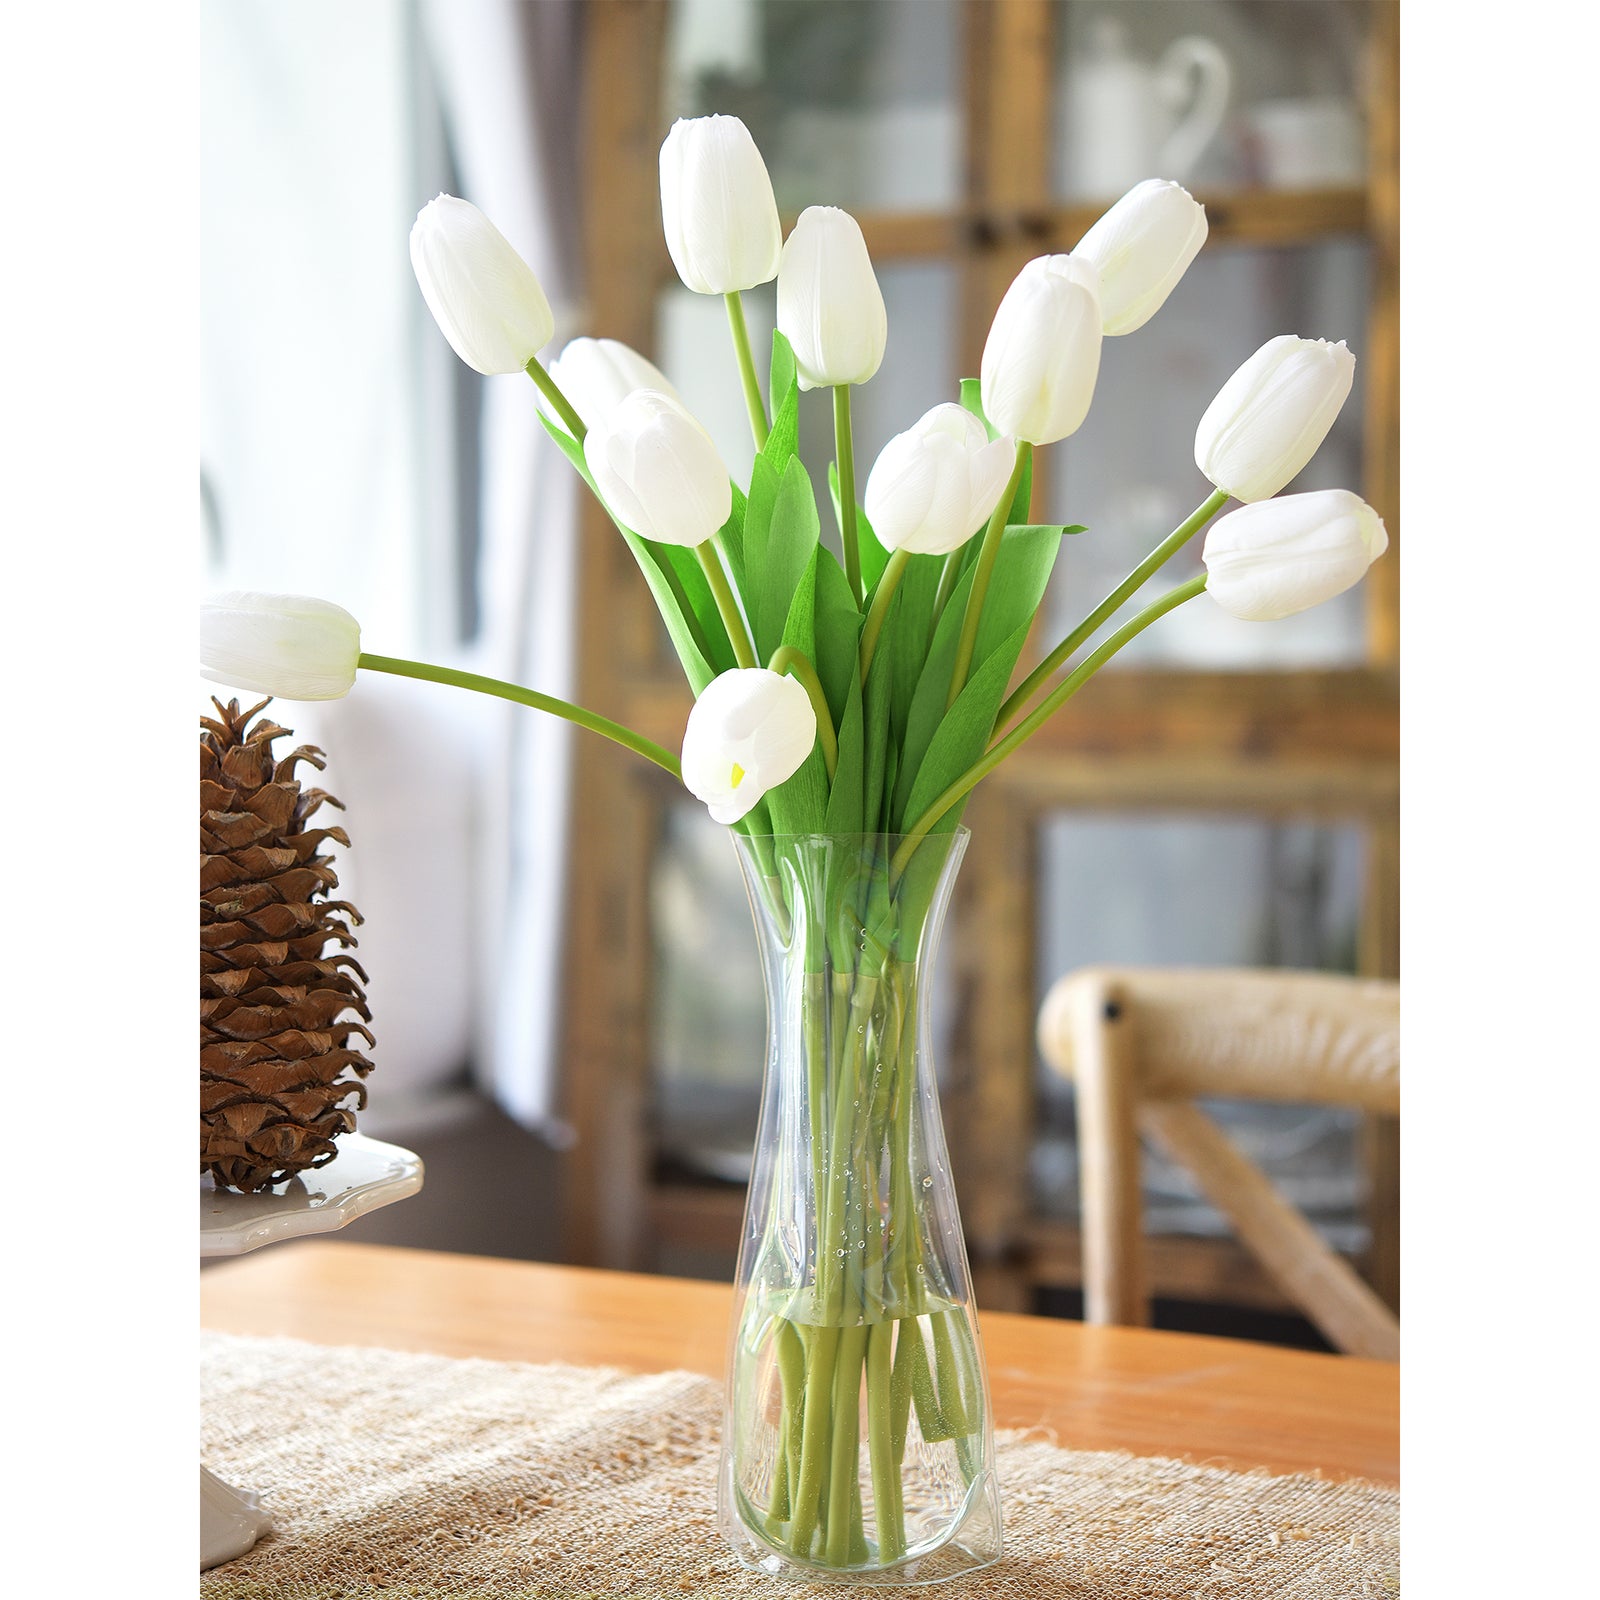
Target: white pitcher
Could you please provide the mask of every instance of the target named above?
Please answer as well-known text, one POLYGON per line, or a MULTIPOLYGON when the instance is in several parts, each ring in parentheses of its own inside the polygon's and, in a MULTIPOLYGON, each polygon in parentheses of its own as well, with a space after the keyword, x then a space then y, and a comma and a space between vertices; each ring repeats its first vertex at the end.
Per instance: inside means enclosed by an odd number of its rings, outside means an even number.
POLYGON ((1226 55, 1212 40, 1195 34, 1175 40, 1153 66, 1131 52, 1123 24, 1111 15, 1095 17, 1087 47, 1068 69, 1064 106, 1062 164, 1068 190, 1077 199, 1113 199, 1146 177, 1185 181, 1215 136, 1227 112, 1233 73, 1226 55))

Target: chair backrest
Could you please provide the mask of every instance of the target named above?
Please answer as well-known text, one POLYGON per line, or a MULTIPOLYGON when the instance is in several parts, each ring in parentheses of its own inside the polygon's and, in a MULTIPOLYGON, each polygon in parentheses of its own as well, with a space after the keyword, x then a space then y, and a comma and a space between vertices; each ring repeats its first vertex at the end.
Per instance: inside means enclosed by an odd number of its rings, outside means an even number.
POLYGON ((1150 1316, 1143 1275, 1139 1142, 1141 1132, 1184 1166, 1291 1300, 1344 1352, 1387 1359, 1399 1358, 1399 1321, 1192 1099, 1213 1096, 1350 1106, 1391 1116, 1399 1111, 1398 984, 1328 974, 1261 970, 1092 967, 1067 975, 1052 988, 1041 1010, 1038 1039, 1047 1063, 1076 1084, 1086 1317, 1092 1322, 1144 1325, 1150 1316))

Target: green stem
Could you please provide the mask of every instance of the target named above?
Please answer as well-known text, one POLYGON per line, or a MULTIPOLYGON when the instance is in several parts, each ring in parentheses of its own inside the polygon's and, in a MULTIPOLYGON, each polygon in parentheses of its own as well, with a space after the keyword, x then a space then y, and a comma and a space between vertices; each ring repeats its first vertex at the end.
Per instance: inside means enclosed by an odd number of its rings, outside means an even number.
POLYGON ((1014 466, 1010 481, 995 508, 984 535, 967 600, 947 700, 947 710, 955 703, 966 684, 970 670, 987 590, 1014 499, 1031 456, 1032 446, 1026 441, 1018 441, 1014 466))
POLYGON ((910 553, 902 548, 891 553, 875 589, 860 641, 860 678, 864 686, 890 602, 908 566, 910 553))
POLYGON ((1099 668, 1134 637, 1159 618, 1204 590, 1206 576, 1202 574, 1168 593, 1132 618, 1061 682, 1037 708, 985 752, 984 756, 935 798, 904 837, 891 862, 891 876, 898 879, 913 854, 935 823, 954 805, 1038 730, 1099 668))
POLYGON ((831 1452, 832 1392, 840 1329, 831 1325, 812 1329, 803 1406, 801 1460, 799 1485, 794 1497, 794 1514, 790 1529, 791 1547, 800 1555, 808 1555, 821 1507, 823 1470, 831 1452))
POLYGON ((936 1313, 929 1318, 935 1350, 935 1370, 941 1412, 948 1421, 956 1437, 962 1437, 970 1433, 975 1425, 970 1416, 963 1396, 958 1366, 950 1332, 950 1320, 962 1313, 947 1310, 936 1313))
POLYGON ((754 366, 740 291, 731 291, 724 296, 728 319, 739 368, 753 439, 758 452, 765 448, 769 432, 768 421, 754 366))
POLYGON ((892 1446, 897 1467, 903 1462, 912 1400, 912 1377, 913 1371, 912 1340, 920 1340, 920 1324, 914 1315, 899 1320, 890 1390, 892 1446))
POLYGON ((833 388, 836 458, 839 482, 840 526, 846 576, 858 611, 863 604, 864 594, 858 540, 852 429, 849 385, 839 385, 833 388))
POLYGON ((581 445, 585 440, 587 428, 580 416, 535 355, 527 363, 525 370, 552 405, 575 440, 581 445))
POLYGON ((996 726, 1004 727, 1032 696, 1040 685, 1053 675, 1097 629, 1218 512, 1229 497, 1225 490, 1216 490, 1181 524, 1117 585, 1028 676, 1003 704, 996 720, 996 726))
POLYGON ((792 1514, 792 1491, 798 1487, 800 1419, 803 1402, 805 1371, 805 1352, 799 1335, 790 1321, 779 1319, 775 1343, 782 1394, 782 1411, 778 1442, 779 1464, 768 1519, 769 1532, 777 1532, 774 1524, 788 1521, 792 1514))
POLYGON ((681 780, 680 761, 667 750, 628 728, 571 703, 505 681, 431 664, 362 652, 357 661, 360 668, 416 679, 452 685, 526 705, 562 718, 638 753, 681 780))
POLYGON ((836 771, 838 755, 836 734, 831 721, 831 714, 821 682, 811 661, 802 651, 790 646, 784 646, 775 651, 768 664, 769 670, 781 674, 785 672, 792 674, 805 690, 813 708, 827 773, 831 785, 836 771))
POLYGON ((694 547, 695 553, 705 574, 729 638, 737 665, 742 668, 754 668, 758 664, 751 638, 718 553, 709 539, 694 547))
POLYGON ((830 1473, 829 1477, 827 1563, 837 1568, 845 1567, 850 1557, 853 1500, 859 1497, 859 1414, 862 1370, 867 1333, 864 1325, 846 1327, 840 1331, 832 1397, 830 1473))
POLYGON ((906 1551, 900 1471, 894 1448, 893 1415, 892 1350, 895 1323, 883 1320, 871 1326, 868 1337, 866 1365, 869 1458, 877 1527, 880 1563, 885 1564, 902 1558, 906 1551))

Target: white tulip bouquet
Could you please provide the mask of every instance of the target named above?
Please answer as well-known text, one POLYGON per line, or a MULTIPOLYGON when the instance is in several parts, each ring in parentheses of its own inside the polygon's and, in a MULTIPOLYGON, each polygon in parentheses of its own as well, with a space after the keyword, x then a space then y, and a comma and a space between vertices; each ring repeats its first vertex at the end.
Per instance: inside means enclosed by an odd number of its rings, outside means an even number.
POLYGON ((541 708, 624 745, 669 771, 737 833, 767 962, 773 1028, 757 1170, 749 1201, 722 1488, 724 1526, 743 1557, 761 1568, 927 1578, 992 1559, 999 1547, 986 1384, 924 1036, 930 952, 963 838, 958 824, 968 795, 1138 633, 1203 592, 1238 618, 1282 618, 1350 588, 1387 545, 1382 520, 1346 490, 1277 496, 1324 440, 1351 387, 1355 359, 1342 343, 1279 336, 1246 360, 1199 420, 1194 457, 1213 492, 1016 685, 1012 681, 1064 537, 1085 531, 1032 520, 1032 453, 1077 431, 1091 406, 1103 338, 1133 334, 1158 311, 1206 240, 1205 212, 1178 184, 1151 179, 1118 201, 1072 251, 1024 266, 997 308, 979 372, 883 447, 858 497, 849 400, 883 362, 888 318, 859 225, 837 208, 808 208, 784 241, 765 163, 741 121, 718 116, 677 123, 661 150, 662 218, 673 266, 691 291, 723 296, 756 452, 749 483, 733 484, 715 443, 649 361, 616 341, 577 338, 545 365, 554 319, 533 272, 487 218, 465 200, 441 195, 418 214, 410 254, 426 304, 459 356, 482 374, 527 373, 541 390, 544 428, 609 513, 641 568, 694 694, 680 757, 595 712, 514 684, 363 651, 356 619, 327 603, 296 596, 222 595, 202 611, 202 672, 221 683, 297 698, 342 696, 362 668, 451 683, 541 708), (796 447, 802 394, 830 388, 836 450, 828 477, 839 555, 824 541, 816 494, 796 447), (1233 498, 1244 504, 1209 527, 1204 567, 1097 640, 1116 612, 1233 498), (740 293, 777 277, 777 322, 764 397, 747 334, 740 293))

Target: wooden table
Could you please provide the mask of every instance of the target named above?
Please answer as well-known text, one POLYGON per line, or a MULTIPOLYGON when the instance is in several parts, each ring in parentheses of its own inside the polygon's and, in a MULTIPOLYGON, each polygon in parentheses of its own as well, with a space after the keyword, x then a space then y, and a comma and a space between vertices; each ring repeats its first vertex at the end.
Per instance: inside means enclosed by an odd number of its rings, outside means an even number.
MULTIPOLYGON (((1050 1428, 1064 1446, 1183 1457, 1227 1465, 1399 1481, 1398 1366, 1244 1342, 987 1312, 979 1317, 989 1365, 997 1426, 1050 1428)), ((202 1274, 202 1322, 224 1332, 531 1362, 557 1361, 651 1371, 681 1368, 720 1378, 728 1339, 731 1292, 722 1285, 339 1242, 308 1242, 275 1247, 202 1274)))

